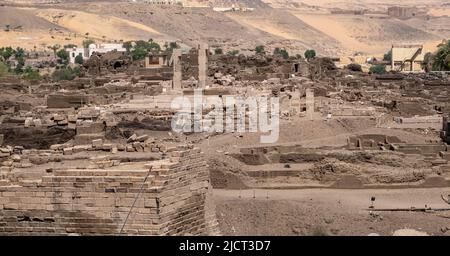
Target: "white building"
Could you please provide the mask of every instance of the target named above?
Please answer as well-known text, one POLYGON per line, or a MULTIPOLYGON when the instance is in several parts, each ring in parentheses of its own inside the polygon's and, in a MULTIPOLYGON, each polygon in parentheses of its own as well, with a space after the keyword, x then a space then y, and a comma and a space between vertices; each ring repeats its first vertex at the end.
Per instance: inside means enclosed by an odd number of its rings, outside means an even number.
MULTIPOLYGON (((160 5, 179 5, 184 6, 184 1, 182 0, 145 0, 142 2, 146 3, 160 5)), ((138 1, 133 1, 136 2, 138 1)))
POLYGON ((87 51, 86 50, 88 49, 81 48, 77 48, 73 47, 75 48, 67 49, 66 50, 69 54, 69 62, 73 64, 75 63, 75 58, 79 55, 80 55, 84 58, 82 59, 85 60, 89 58, 89 55, 87 51))
POLYGON ((117 51, 122 52, 126 52, 126 48, 124 48, 122 44, 90 44, 88 49, 83 48, 79 48, 67 49, 67 51, 69 54, 69 60, 71 64, 75 63, 75 58, 79 55, 83 56, 83 60, 87 60, 91 57, 93 53, 97 52, 98 53, 105 53, 116 50, 117 51))

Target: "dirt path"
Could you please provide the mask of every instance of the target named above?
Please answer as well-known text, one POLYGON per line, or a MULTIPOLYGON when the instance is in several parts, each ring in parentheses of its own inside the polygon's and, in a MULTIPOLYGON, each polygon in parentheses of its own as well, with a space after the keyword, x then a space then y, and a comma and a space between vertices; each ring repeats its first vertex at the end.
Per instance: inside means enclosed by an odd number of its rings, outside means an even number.
POLYGON ((406 228, 410 228, 426 232, 431 235, 450 235, 446 229, 450 227, 450 213, 446 212, 436 213, 412 212, 377 212, 371 213, 367 210, 372 196, 376 197, 375 208, 398 208, 421 207, 444 208, 449 207, 440 199, 440 195, 450 193, 450 189, 433 189, 359 190, 311 189, 299 190, 214 190, 214 195, 220 227, 224 235, 367 235, 371 233, 377 233, 381 235, 392 235, 395 230, 406 228))

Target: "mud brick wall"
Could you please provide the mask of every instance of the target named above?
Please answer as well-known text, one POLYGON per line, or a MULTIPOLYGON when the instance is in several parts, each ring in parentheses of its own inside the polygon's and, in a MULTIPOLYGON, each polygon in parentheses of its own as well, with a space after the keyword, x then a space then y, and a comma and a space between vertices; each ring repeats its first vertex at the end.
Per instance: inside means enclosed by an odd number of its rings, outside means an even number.
POLYGON ((83 106, 86 104, 90 103, 90 98, 86 95, 48 95, 47 100, 47 107, 50 108, 73 108, 71 107, 78 108, 83 106))
POLYGON ((210 189, 207 166, 200 151, 189 146, 175 148, 170 152, 167 159, 149 163, 145 169, 128 170, 124 168, 116 169, 86 169, 54 170, 52 174, 42 177, 42 181, 24 181, 18 186, 0 186, 0 235, 118 235, 123 226, 122 235, 176 235, 189 234, 196 235, 217 234, 217 225, 214 208, 208 196, 210 189), (137 197, 142 185, 142 193, 137 197), (138 198, 133 208, 132 207, 136 197, 138 198), (145 184, 144 179, 149 174, 145 184), (128 215, 128 221, 124 224, 128 215))

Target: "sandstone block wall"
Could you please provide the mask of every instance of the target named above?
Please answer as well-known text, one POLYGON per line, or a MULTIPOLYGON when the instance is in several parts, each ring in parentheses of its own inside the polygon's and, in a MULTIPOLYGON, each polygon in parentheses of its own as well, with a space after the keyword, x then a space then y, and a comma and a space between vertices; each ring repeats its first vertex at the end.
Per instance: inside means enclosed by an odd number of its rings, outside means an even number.
POLYGON ((0 235, 119 235, 123 226, 123 235, 180 235, 187 234, 196 235, 217 234, 214 208, 207 196, 210 191, 209 176, 206 164, 199 149, 184 146, 173 149, 167 159, 148 163, 148 169, 129 169, 125 168, 109 169, 82 169, 56 170, 37 181, 22 181, 19 186, 4 184, 0 188, 0 235), (142 193, 137 197, 142 185, 142 193), (138 198, 133 208, 132 207, 136 197, 138 198), (145 184, 144 178, 149 175, 145 184))

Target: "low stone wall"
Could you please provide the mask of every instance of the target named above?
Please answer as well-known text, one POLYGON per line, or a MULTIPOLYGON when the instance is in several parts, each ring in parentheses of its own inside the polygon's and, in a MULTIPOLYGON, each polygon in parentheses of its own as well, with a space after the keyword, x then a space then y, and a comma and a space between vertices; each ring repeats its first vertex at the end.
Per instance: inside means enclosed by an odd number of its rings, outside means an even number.
POLYGON ((389 136, 378 134, 365 134, 361 135, 355 136, 350 136, 347 141, 347 145, 348 149, 380 149, 381 146, 386 146, 386 144, 395 143, 403 143, 401 140, 394 136, 389 136))
POLYGON ((180 235, 187 234, 198 235, 217 234, 215 212, 208 196, 210 192, 209 175, 206 164, 199 149, 188 146, 181 146, 168 150, 168 159, 148 163, 148 168, 127 170, 120 166, 115 169, 83 169, 57 170, 37 181, 23 181, 18 185, 3 184, 0 188, 0 234, 7 235, 119 235, 123 227, 122 235, 180 235), (133 208, 135 198, 138 198, 133 208), (142 193, 138 196, 142 186, 142 193))
POLYGON ((74 94, 70 95, 57 94, 53 95, 48 95, 47 100, 47 107, 50 108, 73 108, 71 107, 77 108, 81 107, 89 103, 90 103, 89 97, 86 95, 78 95, 74 94))

